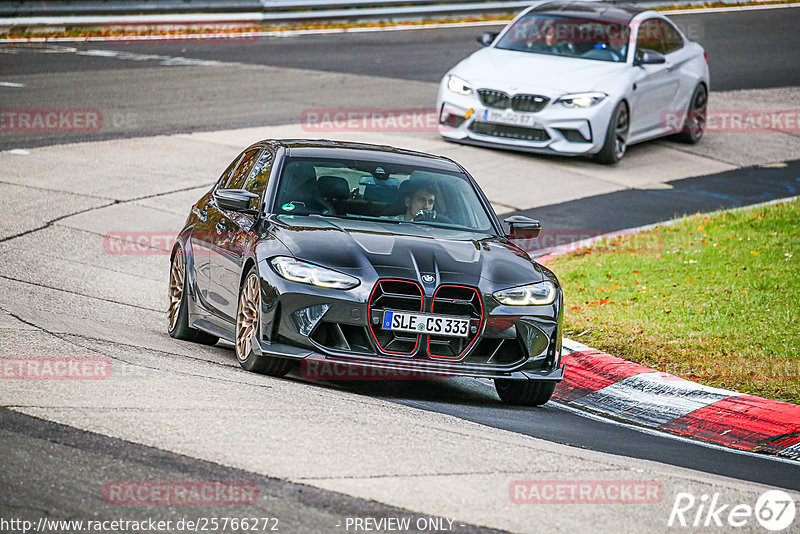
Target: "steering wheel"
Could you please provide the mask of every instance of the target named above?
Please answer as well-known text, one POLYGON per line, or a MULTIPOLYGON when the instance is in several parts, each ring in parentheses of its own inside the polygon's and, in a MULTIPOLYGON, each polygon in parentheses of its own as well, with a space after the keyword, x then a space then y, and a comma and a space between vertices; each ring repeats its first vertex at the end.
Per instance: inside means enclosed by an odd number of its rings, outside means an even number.
POLYGON ((436 210, 421 209, 417 213, 412 220, 415 221, 424 221, 428 222, 436 220, 437 215, 436 210))

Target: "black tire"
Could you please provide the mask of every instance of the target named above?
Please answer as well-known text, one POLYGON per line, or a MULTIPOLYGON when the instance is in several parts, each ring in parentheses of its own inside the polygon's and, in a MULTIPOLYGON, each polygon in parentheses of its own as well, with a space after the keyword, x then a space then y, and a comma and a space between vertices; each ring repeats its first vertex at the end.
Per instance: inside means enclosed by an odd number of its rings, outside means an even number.
POLYGON ((218 337, 190 327, 188 321, 188 300, 186 288, 187 282, 185 256, 182 247, 178 247, 173 256, 171 263, 168 309, 168 332, 170 336, 177 339, 195 342, 212 346, 218 342, 218 337), (181 279, 179 283, 175 277, 179 274, 181 279), (177 292, 181 293, 179 299, 177 292), (172 308, 177 305, 177 309, 172 308))
POLYGON ((707 90, 704 84, 699 84, 695 89, 693 93, 687 109, 687 114, 683 130, 679 133, 674 135, 674 139, 682 143, 689 144, 696 144, 702 139, 705 127, 708 96, 707 90))
POLYGON ((627 147, 627 139, 629 128, 629 111, 626 102, 620 102, 617 106, 612 114, 606 133, 605 141, 601 151, 594 156, 595 161, 606 164, 614 164, 620 161, 624 155, 627 147))
POLYGON ((291 370, 293 363, 290 359, 258 355, 254 352, 251 343, 247 338, 251 335, 253 331, 258 332, 260 325, 261 293, 259 277, 256 267, 254 265, 248 273, 240 289, 237 310, 235 337, 235 352, 241 367, 248 371, 278 377, 283 376, 291 370))
POLYGON ((503 403, 512 405, 535 406, 539 406, 543 405, 549 401, 556 387, 556 382, 548 381, 526 380, 494 379, 496 390, 503 403))

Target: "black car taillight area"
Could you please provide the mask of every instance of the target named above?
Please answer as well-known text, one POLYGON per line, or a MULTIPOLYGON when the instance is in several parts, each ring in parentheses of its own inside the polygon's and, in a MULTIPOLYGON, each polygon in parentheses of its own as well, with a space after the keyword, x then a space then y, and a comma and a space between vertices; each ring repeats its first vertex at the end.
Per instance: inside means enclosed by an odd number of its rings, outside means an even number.
POLYGON ((416 283, 411 281, 383 279, 377 282, 370 296, 369 305, 370 330, 379 348, 385 353, 410 356, 416 352, 419 342, 420 335, 407 333, 381 329, 384 312, 388 310, 422 312, 423 304, 423 293, 421 287, 416 283))
POLYGON ((431 313, 435 314, 465 317, 470 317, 470 328, 468 337, 458 337, 430 336, 428 342, 428 353, 433 358, 456 359, 461 358, 474 343, 480 332, 483 320, 483 306, 478 291, 474 288, 456 285, 441 285, 436 290, 433 297, 431 313))

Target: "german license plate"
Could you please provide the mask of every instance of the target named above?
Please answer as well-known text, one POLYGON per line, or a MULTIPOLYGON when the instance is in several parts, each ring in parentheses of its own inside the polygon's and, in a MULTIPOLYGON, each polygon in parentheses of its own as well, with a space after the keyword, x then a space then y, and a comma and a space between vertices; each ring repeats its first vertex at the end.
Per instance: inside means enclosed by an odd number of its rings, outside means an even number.
POLYGON ((484 115, 484 120, 488 122, 519 126, 532 128, 537 126, 535 115, 530 113, 524 113, 507 110, 500 110, 486 109, 484 115))
POLYGON ((382 329, 387 330, 442 336, 465 337, 469 336, 470 318, 446 316, 431 314, 414 313, 394 311, 386 311, 383 318, 382 329))

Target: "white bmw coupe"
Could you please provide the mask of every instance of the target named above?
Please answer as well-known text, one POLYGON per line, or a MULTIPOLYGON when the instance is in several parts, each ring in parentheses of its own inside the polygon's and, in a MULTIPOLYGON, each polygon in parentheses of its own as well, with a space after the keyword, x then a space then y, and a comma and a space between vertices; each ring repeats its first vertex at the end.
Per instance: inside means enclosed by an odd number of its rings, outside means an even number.
POLYGON ((689 39, 669 20, 656 12, 630 6, 600 2, 557 2, 538 3, 520 14, 499 33, 486 33, 478 40, 487 47, 474 53, 450 70, 440 82, 437 105, 440 134, 447 140, 482 146, 565 155, 591 155, 603 163, 616 163, 622 158, 628 145, 666 135, 674 135, 681 142, 697 143, 703 134, 709 85, 709 73, 704 48, 689 39))

